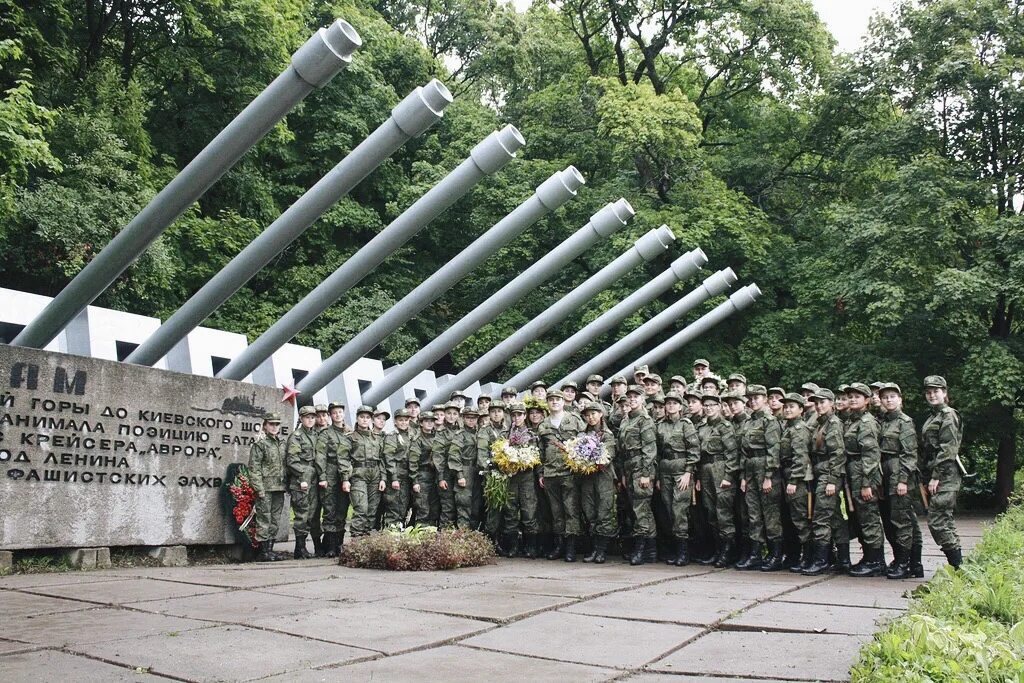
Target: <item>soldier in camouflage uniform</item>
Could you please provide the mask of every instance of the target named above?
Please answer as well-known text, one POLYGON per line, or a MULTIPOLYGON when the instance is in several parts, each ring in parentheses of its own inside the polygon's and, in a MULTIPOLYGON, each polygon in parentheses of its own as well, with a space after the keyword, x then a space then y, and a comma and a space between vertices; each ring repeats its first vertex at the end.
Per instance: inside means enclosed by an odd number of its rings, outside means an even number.
POLYGON ((347 435, 346 440, 339 448, 339 475, 342 481, 342 490, 350 495, 353 512, 351 524, 351 536, 357 538, 366 535, 374 528, 376 513, 380 505, 381 495, 387 486, 384 480, 384 466, 382 458, 382 436, 374 431, 372 421, 374 412, 371 407, 363 405, 358 408, 356 415, 356 427, 352 434, 347 435))
POLYGON ((630 561, 630 565, 639 565, 647 561, 656 561, 656 531, 651 503, 653 498, 657 452, 657 436, 654 422, 644 408, 644 390, 634 384, 627 391, 627 407, 628 411, 619 428, 617 444, 622 473, 621 484, 627 495, 634 517, 634 540, 630 561))
POLYGON ((696 428, 688 417, 683 416, 684 397, 674 391, 670 391, 665 398, 666 415, 664 420, 656 425, 658 451, 657 468, 657 485, 664 507, 669 513, 671 534, 675 547, 665 562, 679 566, 686 566, 689 562, 689 511, 693 500, 696 469, 700 458, 700 444, 696 428))
MULTIPOLYGON (((328 487, 321 490, 316 490, 315 506, 310 514, 309 529, 314 548, 314 557, 324 557, 327 547, 324 541, 323 535, 326 531, 321 521, 324 510, 324 499, 330 491, 330 483, 328 480, 328 487)), ((327 404, 316 404, 314 407, 316 412, 315 429, 318 439, 322 438, 324 433, 331 425, 327 404)), ((326 447, 320 443, 319 448, 326 455, 326 447)), ((326 468, 322 474, 325 478, 329 477, 329 473, 326 468)))
POLYGON ((279 437, 281 419, 278 414, 273 413, 263 416, 262 435, 251 447, 248 464, 249 480, 257 498, 255 523, 258 554, 256 560, 261 562, 274 561, 273 547, 283 509, 286 486, 285 477, 284 443, 279 437))
POLYGON ((325 456, 327 488, 321 493, 321 503, 323 510, 323 526, 324 536, 322 552, 325 557, 335 557, 339 554, 344 536, 350 502, 348 494, 342 492, 338 466, 338 451, 347 437, 348 429, 344 421, 346 409, 342 403, 333 402, 328 405, 330 425, 318 433, 318 439, 325 456))
MULTIPOLYGON (((506 407, 503 401, 498 400, 490 403, 487 415, 488 419, 479 426, 477 433, 477 457, 479 470, 487 474, 492 468, 491 446, 498 440, 505 437, 507 430, 505 426, 506 418, 506 407)), ((494 509, 487 505, 484 520, 484 530, 495 542, 499 542, 499 534, 503 513, 503 509, 494 509)), ((481 479, 480 486, 481 492, 485 482, 481 479)), ((512 554, 507 556, 512 556, 516 553, 513 542, 512 554)))
MULTIPOLYGON (((499 549, 503 549, 505 557, 512 557, 515 553, 518 530, 521 523, 523 531, 523 549, 525 557, 532 559, 537 557, 537 536, 539 529, 537 518, 537 509, 536 472, 541 466, 513 474, 509 480, 509 497, 503 512, 502 526, 504 533, 499 549)), ((529 428, 526 423, 526 406, 520 402, 512 402, 508 406, 512 424, 504 435, 513 446, 539 445, 539 439, 529 428)))
POLYGON ((705 510, 715 535, 716 543, 716 553, 710 562, 702 559, 701 564, 712 564, 720 569, 734 561, 736 528, 734 518, 733 506, 740 470, 739 449, 732 424, 721 416, 721 397, 705 394, 702 400, 705 416, 705 421, 698 430, 701 446, 702 473, 700 483, 705 510))
POLYGON ((597 374, 593 374, 587 377, 585 386, 587 391, 591 394, 592 398, 589 402, 597 402, 603 404, 605 411, 604 420, 607 423, 612 411, 612 407, 611 403, 601 400, 601 392, 604 382, 603 376, 597 374))
POLYGON ((850 575, 863 577, 880 576, 886 571, 883 552, 884 538, 879 502, 882 483, 881 456, 878 437, 879 431, 878 420, 867 410, 871 395, 871 389, 863 383, 853 383, 847 387, 849 419, 844 435, 847 474, 855 523, 863 549, 862 559, 848 571, 850 575))
POLYGON ((780 468, 785 487, 785 498, 790 520, 793 525, 800 549, 791 562, 790 571, 799 574, 813 563, 813 554, 811 530, 811 495, 807 484, 814 480, 809 451, 812 432, 802 417, 806 401, 801 394, 789 393, 784 396, 783 405, 784 421, 780 439, 780 468))
POLYGON ((576 561, 576 538, 581 533, 580 508, 575 477, 564 462, 564 445, 585 429, 585 425, 579 416, 564 410, 564 394, 556 390, 547 394, 549 413, 538 429, 543 467, 543 476, 540 484, 548 499, 551 509, 554 544, 546 558, 553 560, 563 557, 563 543, 565 560, 570 563, 576 561))
POLYGON ((477 441, 477 424, 479 415, 474 407, 462 408, 461 415, 464 424, 452 434, 446 450, 447 467, 455 481, 454 497, 456 512, 457 528, 466 530, 476 529, 479 519, 473 503, 474 493, 481 485, 479 471, 477 441))
POLYGON ((288 439, 285 449, 285 458, 293 518, 293 527, 296 539, 294 554, 295 559, 304 559, 310 557, 306 547, 311 517, 317 506, 318 493, 319 489, 326 489, 327 481, 323 478, 326 467, 326 462, 323 452, 319 449, 316 428, 316 409, 312 406, 302 406, 299 411, 301 425, 288 439))
POLYGON ((437 476, 440 505, 439 528, 451 528, 455 526, 457 517, 455 498, 456 479, 453 472, 449 469, 448 454, 448 448, 455 433, 461 428, 460 409, 454 402, 445 405, 443 410, 444 422, 436 431, 431 449, 432 459, 437 476))
POLYGON ((810 452, 815 478, 815 489, 812 528, 814 540, 814 560, 802 573, 806 575, 820 575, 830 568, 829 559, 832 543, 835 542, 840 554, 845 547, 846 557, 838 556, 838 562, 849 562, 849 531, 845 517, 843 489, 845 484, 846 464, 843 428, 841 422, 834 412, 834 393, 826 388, 820 388, 814 395, 812 399, 819 417, 814 426, 810 452))
POLYGON ((784 389, 780 387, 772 387, 767 390, 768 408, 771 414, 781 423, 785 421, 783 413, 783 403, 786 393, 784 389))
POLYGON ((920 578, 924 575, 921 559, 922 537, 914 506, 918 488, 918 441, 913 420, 902 411, 902 399, 900 387, 894 383, 883 383, 880 389, 880 402, 885 412, 880 423, 879 442, 881 451, 883 480, 882 487, 886 494, 883 510, 894 559, 888 568, 886 576, 891 579, 920 578))
POLYGON ((412 495, 420 492, 420 485, 416 476, 419 468, 418 453, 416 446, 416 436, 410 428, 411 413, 405 408, 397 410, 394 417, 395 430, 384 436, 382 448, 385 476, 388 487, 385 491, 385 508, 384 525, 405 525, 412 495))
POLYGON ((604 421, 605 409, 602 403, 595 401, 584 406, 582 412, 583 418, 586 424, 585 432, 595 434, 612 460, 612 464, 608 464, 592 474, 577 476, 582 513, 585 521, 589 527, 591 536, 591 552, 583 558, 584 562, 602 564, 606 561, 606 555, 609 542, 617 535, 617 517, 615 501, 615 472, 614 468, 616 441, 615 436, 604 421))
MULTIPOLYGON (((537 557, 545 556, 549 549, 553 545, 552 530, 552 518, 550 504, 541 484, 543 480, 543 463, 535 469, 534 486, 535 497, 537 502, 537 523, 538 527, 537 546, 537 557)), ((526 420, 526 425, 536 438, 536 443, 540 449, 539 429, 546 416, 545 409, 536 407, 527 407, 526 420)))
POLYGON ((925 398, 931 412, 924 422, 921 431, 922 468, 928 480, 927 490, 929 497, 928 508, 928 526, 934 540, 942 549, 950 565, 958 569, 962 560, 961 544, 953 518, 957 494, 961 485, 959 450, 962 439, 962 426, 959 414, 948 405, 948 387, 944 377, 932 375, 924 378, 925 398))
POLYGON ((748 513, 747 526, 750 549, 746 558, 736 565, 736 569, 777 571, 783 567, 782 528, 781 512, 783 488, 780 459, 781 428, 778 421, 767 412, 767 390, 763 385, 752 384, 747 387, 746 395, 750 403, 750 413, 748 418, 741 422, 738 436, 743 468, 743 488, 748 513), (762 559, 762 552, 767 544, 769 555, 762 559))
POLYGON ((413 500, 415 523, 427 526, 437 526, 440 514, 440 503, 437 473, 433 466, 432 449, 435 433, 435 416, 430 410, 419 413, 419 427, 414 443, 415 457, 411 457, 417 464, 417 481, 419 485, 419 492, 414 491, 413 500))
POLYGON ((625 415, 624 404, 619 400, 625 397, 626 390, 628 385, 624 376, 616 376, 611 379, 610 384, 611 392, 610 403, 611 409, 606 418, 607 422, 612 429, 617 432, 619 426, 625 415))
POLYGON ((705 358, 699 358, 694 361, 692 366, 694 381, 688 385, 688 389, 692 391, 701 390, 702 380, 711 373, 710 364, 705 358))

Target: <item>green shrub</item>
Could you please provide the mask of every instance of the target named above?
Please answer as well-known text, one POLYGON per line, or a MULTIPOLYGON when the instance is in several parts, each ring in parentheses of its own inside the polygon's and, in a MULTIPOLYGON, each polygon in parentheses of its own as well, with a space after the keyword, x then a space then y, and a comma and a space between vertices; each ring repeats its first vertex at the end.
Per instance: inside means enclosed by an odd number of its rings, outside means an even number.
POLYGON ((859 660, 850 671, 854 683, 882 681, 907 682, 1024 682, 1024 523, 1024 503, 1019 499, 986 531, 981 541, 957 572, 945 566, 928 584, 916 590, 907 615, 893 621, 862 648, 859 660))
POLYGON ((353 541, 345 547, 339 563, 347 567, 410 571, 444 570, 489 564, 493 559, 496 552, 492 543, 485 535, 475 531, 454 530, 448 529, 439 531, 434 527, 417 526, 404 529, 392 528, 375 532, 353 541))

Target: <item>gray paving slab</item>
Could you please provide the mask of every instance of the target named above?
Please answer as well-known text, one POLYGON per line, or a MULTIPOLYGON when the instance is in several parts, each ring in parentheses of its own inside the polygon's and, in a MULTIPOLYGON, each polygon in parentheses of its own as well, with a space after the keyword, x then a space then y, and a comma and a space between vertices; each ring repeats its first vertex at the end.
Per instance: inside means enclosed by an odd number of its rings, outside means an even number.
POLYGON ((531 656, 625 669, 638 667, 665 654, 701 633, 700 628, 668 624, 631 621, 559 612, 546 612, 462 641, 464 645, 531 656))
POLYGON ((65 585, 33 588, 31 592, 56 597, 60 597, 110 605, 119 605, 147 600, 156 600, 221 592, 226 589, 199 585, 162 581, 145 578, 131 578, 80 585, 65 585))
MULTIPOLYGON (((6 655, 14 653, 40 649, 42 646, 35 644, 28 643, 7 639, 0 639, 0 656, 6 655)), ((0 665, 0 670, 2 670, 2 665, 0 665)))
POLYGON ((702 626, 712 625, 752 605, 756 600, 749 598, 739 598, 728 596, 709 596, 694 592, 683 593, 658 586, 611 594, 562 608, 563 612, 613 618, 702 626))
POLYGON ((925 581, 921 580, 894 581, 885 579, 859 579, 851 577, 837 577, 828 581, 808 586, 775 598, 776 601, 830 605, 840 605, 897 609, 904 609, 909 601, 909 593, 925 581))
POLYGON ((870 635, 880 628, 883 623, 902 614, 902 610, 894 609, 789 603, 771 601, 753 607, 725 621, 720 628, 724 630, 736 627, 771 630, 781 630, 805 633, 833 633, 851 635, 870 635))
POLYGON ((304 568, 300 566, 277 567, 280 563, 274 563, 275 569, 240 569, 222 570, 200 567, 164 568, 145 574, 143 578, 158 579, 163 581, 194 584, 216 587, 235 588, 255 588, 300 583, 343 575, 346 570, 335 565, 320 565, 316 567, 304 568))
POLYGON ((18 574, 0 577, 0 589, 19 589, 46 586, 93 583, 112 580, 116 578, 123 578, 123 576, 112 576, 90 571, 69 571, 65 572, 25 574, 18 574))
POLYGON ((488 582, 488 586, 496 589, 517 593, 524 593, 575 598, 586 598, 614 591, 629 589, 633 587, 632 583, 621 581, 577 580, 566 578, 515 578, 502 581, 488 582))
POLYGON ((93 609, 10 619, 5 624, 5 633, 16 640, 59 647, 67 645, 107 641, 160 633, 177 632, 208 627, 208 623, 195 620, 114 608, 101 607, 93 609))
POLYGON ((128 605, 134 609, 155 613, 228 623, 242 623, 253 618, 284 615, 311 611, 320 606, 316 602, 302 598, 242 590, 179 598, 133 603, 128 605))
POLYGON ((264 679, 269 683, 313 683, 345 681, 401 681, 405 683, 479 683, 485 681, 521 680, 544 683, 588 683, 609 680, 622 673, 616 670, 519 656, 458 646, 447 646, 403 654, 397 656, 315 671, 308 671, 264 679))
POLYGON ((175 636, 160 635, 76 646, 74 651, 133 667, 143 667, 155 673, 178 677, 192 681, 233 681, 246 680, 360 659, 375 654, 370 651, 240 626, 231 625, 196 631, 182 632, 175 636))
POLYGON ((528 615, 539 611, 571 604, 575 599, 562 597, 521 593, 511 593, 488 585, 480 586, 472 586, 424 591, 414 595, 393 598, 376 604, 385 604, 397 607, 503 622, 528 615))
POLYGON ((101 683, 129 681, 137 682, 166 681, 167 679, 89 658, 54 650, 37 650, 37 651, 5 656, 0 661, 4 680, 13 683, 50 680, 72 681, 76 683, 101 683))
POLYGON ((441 645, 449 641, 482 632, 495 627, 494 623, 420 611, 415 611, 373 604, 365 605, 341 605, 293 615, 259 618, 247 623, 256 627, 392 654, 416 648, 441 645))
POLYGON ((792 680, 848 681, 848 671, 862 643, 870 638, 863 636, 820 634, 798 634, 747 632, 720 632, 709 633, 683 648, 648 666, 650 670, 711 676, 756 677, 772 677, 792 680))
POLYGON ((5 618, 21 617, 42 614, 73 611, 92 608, 90 604, 76 601, 35 595, 28 593, 13 591, 0 591, 0 614, 5 618))
POLYGON ((261 588, 257 592, 303 598, 320 601, 333 601, 347 603, 360 603, 373 602, 405 595, 413 595, 425 590, 424 587, 370 580, 345 576, 347 577, 332 578, 261 588))

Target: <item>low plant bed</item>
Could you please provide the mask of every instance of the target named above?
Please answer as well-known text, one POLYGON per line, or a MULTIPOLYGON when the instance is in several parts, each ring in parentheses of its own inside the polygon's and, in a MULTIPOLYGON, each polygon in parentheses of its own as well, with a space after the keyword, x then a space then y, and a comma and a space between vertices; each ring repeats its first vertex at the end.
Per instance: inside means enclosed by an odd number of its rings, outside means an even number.
POLYGON ((907 614, 893 621, 861 649, 859 660, 850 671, 853 683, 883 681, 906 682, 1024 682, 1024 501, 1019 495, 1010 507, 984 534, 980 542, 957 571, 947 567, 940 569, 932 580, 916 589, 907 614))
POLYGON ((494 546, 487 536, 475 531, 447 529, 440 530, 431 526, 415 526, 403 529, 390 528, 353 540, 345 546, 339 561, 341 565, 356 568, 379 569, 398 571, 419 571, 444 570, 491 564, 495 556, 494 546))

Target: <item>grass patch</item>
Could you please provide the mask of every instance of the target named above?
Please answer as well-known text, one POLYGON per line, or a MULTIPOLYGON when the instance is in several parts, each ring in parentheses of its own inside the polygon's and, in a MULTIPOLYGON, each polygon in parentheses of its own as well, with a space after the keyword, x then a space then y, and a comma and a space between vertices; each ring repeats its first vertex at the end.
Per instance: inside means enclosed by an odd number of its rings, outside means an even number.
POLYGON ((443 570, 484 565, 492 562, 495 555, 493 544, 485 535, 475 531, 445 529, 440 531, 433 527, 416 526, 404 529, 388 529, 375 532, 353 541, 344 548, 339 563, 346 567, 408 571, 443 570))
POLYGON ((958 571, 945 567, 939 570, 931 581, 916 590, 907 614, 893 621, 862 648, 858 662, 850 669, 853 683, 881 681, 906 682, 1024 682, 1024 500, 1018 495, 1007 512, 999 517, 958 571))

